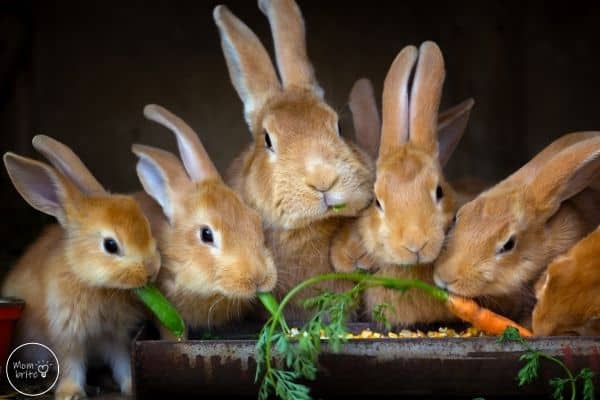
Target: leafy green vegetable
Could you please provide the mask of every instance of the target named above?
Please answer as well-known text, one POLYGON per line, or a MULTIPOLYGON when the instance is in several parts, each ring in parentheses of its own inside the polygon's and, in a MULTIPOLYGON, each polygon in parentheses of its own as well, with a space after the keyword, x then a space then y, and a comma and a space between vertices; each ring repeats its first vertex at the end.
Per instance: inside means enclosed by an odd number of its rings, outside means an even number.
POLYGON ((176 309, 153 284, 150 284, 133 290, 140 299, 154 314, 160 322, 163 325, 173 333, 175 337, 179 339, 184 335, 185 329, 185 323, 176 309))
POLYGON ((418 280, 391 278, 370 275, 360 272, 353 273, 332 273, 315 276, 302 282, 288 292, 279 305, 273 296, 267 293, 259 293, 259 299, 272 316, 261 330, 256 347, 257 368, 255 381, 262 380, 259 392, 259 400, 267 400, 272 393, 283 399, 310 399, 309 388, 295 381, 302 378, 312 380, 316 379, 318 355, 321 351, 321 335, 327 336, 329 348, 336 352, 340 350, 342 345, 347 339, 346 322, 358 304, 361 292, 368 287, 381 286, 401 291, 405 291, 411 288, 418 288, 444 302, 448 297, 447 292, 418 280), (351 290, 341 293, 323 291, 313 298, 306 299, 303 303, 304 307, 315 310, 314 316, 294 336, 288 327, 283 314, 283 309, 297 293, 309 286, 324 281, 337 279, 349 280, 357 283, 351 290), (279 356, 279 360, 289 371, 279 368, 273 363, 271 351, 273 350, 279 356))
POLYGON ((574 376, 570 369, 558 358, 545 354, 532 348, 519 334, 518 330, 513 327, 508 327, 499 338, 498 341, 502 343, 509 342, 516 342, 521 344, 525 349, 525 353, 520 357, 520 361, 524 361, 525 365, 519 370, 517 378, 519 387, 532 382, 538 378, 540 366, 540 360, 543 359, 554 362, 563 369, 567 377, 563 378, 555 377, 548 382, 553 389, 553 399, 558 400, 565 399, 563 394, 568 384, 571 388, 571 400, 577 399, 577 383, 579 380, 583 382, 583 400, 594 400, 593 372, 588 368, 583 368, 578 374, 574 376))
POLYGON ((388 331, 391 329, 391 324, 387 316, 387 311, 392 312, 394 311, 391 305, 387 303, 383 303, 375 306, 372 312, 372 316, 373 320, 379 323, 388 331))
POLYGON ((332 207, 333 211, 338 212, 342 210, 346 207, 346 204, 344 203, 336 205, 334 205, 332 207))

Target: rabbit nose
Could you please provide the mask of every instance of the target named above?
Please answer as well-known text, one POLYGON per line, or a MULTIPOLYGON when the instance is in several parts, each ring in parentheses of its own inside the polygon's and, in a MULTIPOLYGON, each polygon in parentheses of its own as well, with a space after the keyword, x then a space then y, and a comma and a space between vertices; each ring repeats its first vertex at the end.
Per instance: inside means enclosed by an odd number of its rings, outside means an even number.
POLYGON ((405 248, 410 252, 416 255, 417 257, 417 263, 419 262, 420 258, 420 252, 424 249, 428 242, 429 241, 425 241, 422 245, 416 245, 413 243, 408 244, 403 246, 405 248))
POLYGON ((322 165, 317 168, 313 168, 313 170, 308 173, 305 180, 307 185, 316 191, 323 193, 327 192, 334 186, 338 179, 338 173, 331 167, 324 165, 322 165))

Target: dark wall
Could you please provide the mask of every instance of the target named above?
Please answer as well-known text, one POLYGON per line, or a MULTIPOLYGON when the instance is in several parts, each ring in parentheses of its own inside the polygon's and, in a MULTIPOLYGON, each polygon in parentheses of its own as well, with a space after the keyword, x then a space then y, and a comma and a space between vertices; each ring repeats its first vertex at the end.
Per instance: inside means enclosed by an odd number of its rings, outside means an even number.
MULTIPOLYGON (((138 190, 130 144, 140 142, 175 150, 174 139, 164 129, 142 118, 142 106, 151 102, 162 104, 181 116, 196 129, 218 167, 223 170, 250 138, 242 117, 242 105, 230 83, 212 16, 213 1, 111 1, 96 2, 4 1, 0 5, 0 150, 34 156, 30 141, 37 132, 51 135, 71 146, 106 186, 114 191, 138 190)), ((476 101, 468 131, 447 168, 451 178, 470 173, 491 181, 502 178, 559 135, 575 130, 600 129, 598 20, 600 13, 600 2, 553 5, 549 3, 457 1, 434 5, 423 1, 385 1, 365 2, 298 0, 307 24, 308 50, 329 103, 340 112, 344 126, 350 129, 346 98, 353 82, 364 75, 372 79, 379 97, 384 76, 393 58, 402 47, 429 39, 437 41, 445 54, 447 71, 443 102, 444 107, 472 96, 476 101)), ((3 169, 0 174, 2 214, 7 216, 0 230, 0 262, 6 262, 18 255, 47 219, 32 209, 16 194, 3 169)), ((252 28, 271 52, 272 47, 267 20, 259 11, 254 0, 226 1, 226 5, 252 28)))

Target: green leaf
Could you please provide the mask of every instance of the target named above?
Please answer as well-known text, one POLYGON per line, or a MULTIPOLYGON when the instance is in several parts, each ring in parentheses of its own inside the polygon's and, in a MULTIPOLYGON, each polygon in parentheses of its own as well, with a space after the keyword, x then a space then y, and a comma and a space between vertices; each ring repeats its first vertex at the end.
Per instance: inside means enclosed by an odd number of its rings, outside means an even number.
POLYGON ((552 378, 549 382, 550 386, 553 388, 553 392, 552 396, 554 400, 564 400, 564 398, 563 394, 565 386, 569 381, 569 379, 557 378, 552 378))
POLYGON ((579 372, 578 377, 583 380, 583 400, 593 400, 595 397, 594 391, 593 372, 588 368, 584 368, 579 372))
POLYGON ((391 329, 391 324, 387 316, 388 311, 392 312, 394 311, 390 303, 383 303, 375 306, 372 313, 373 320, 379 323, 388 331, 391 329))
POLYGON ((520 360, 526 362, 525 367, 524 365, 518 373, 517 379, 518 377, 519 386, 522 386, 533 381, 538 378, 539 367, 540 361, 539 363, 540 353, 533 351, 528 351, 522 355, 521 354, 520 360))
POLYGON ((497 340, 499 343, 514 342, 518 342, 522 343, 524 342, 522 338, 517 329, 511 326, 510 326, 506 328, 502 334, 497 340))

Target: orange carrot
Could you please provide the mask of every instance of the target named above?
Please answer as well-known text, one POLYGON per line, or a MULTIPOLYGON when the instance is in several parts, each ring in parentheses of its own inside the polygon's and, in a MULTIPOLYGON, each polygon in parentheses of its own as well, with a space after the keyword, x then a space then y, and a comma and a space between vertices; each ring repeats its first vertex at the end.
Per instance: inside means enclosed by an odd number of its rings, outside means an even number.
POLYGON ((517 324, 511 320, 480 306, 473 300, 450 294, 446 302, 447 306, 452 313, 463 320, 470 323, 477 328, 489 334, 497 335, 501 335, 507 327, 511 326, 517 329, 522 337, 529 337, 533 336, 531 331, 517 324))

